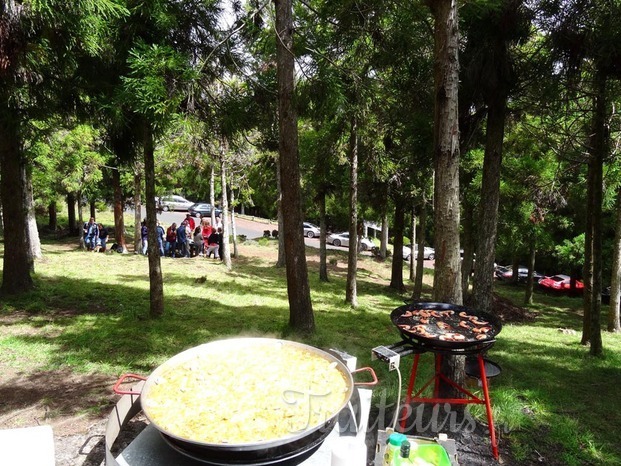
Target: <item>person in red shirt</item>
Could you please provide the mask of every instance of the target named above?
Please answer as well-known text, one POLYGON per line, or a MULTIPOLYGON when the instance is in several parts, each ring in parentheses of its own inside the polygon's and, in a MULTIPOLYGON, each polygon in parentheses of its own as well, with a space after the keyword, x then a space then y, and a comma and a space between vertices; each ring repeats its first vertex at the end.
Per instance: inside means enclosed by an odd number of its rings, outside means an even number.
POLYGON ((204 250, 206 251, 209 245, 208 240, 210 236, 213 231, 213 229, 210 222, 208 218, 204 218, 201 220, 202 234, 204 245, 204 250))
POLYGON ((187 224, 189 227, 191 232, 193 232, 196 226, 194 218, 188 213, 187 215, 186 213, 186 220, 187 224))

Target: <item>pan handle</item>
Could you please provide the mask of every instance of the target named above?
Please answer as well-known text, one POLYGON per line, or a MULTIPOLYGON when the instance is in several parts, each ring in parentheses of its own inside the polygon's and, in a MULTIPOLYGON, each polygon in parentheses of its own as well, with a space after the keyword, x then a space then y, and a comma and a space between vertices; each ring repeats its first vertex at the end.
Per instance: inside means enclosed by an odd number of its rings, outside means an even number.
POLYGON ((355 382, 354 385, 357 386, 375 386, 378 382, 378 380, 375 371, 370 367, 363 367, 352 371, 352 375, 361 372, 367 372, 371 373, 372 381, 368 382, 355 382))
POLYGON ((144 381, 148 378, 135 374, 128 373, 130 374, 123 374, 116 383, 113 388, 114 393, 121 395, 139 395, 142 393, 129 390, 123 390, 119 388, 121 384, 125 383, 127 379, 135 379, 144 381))

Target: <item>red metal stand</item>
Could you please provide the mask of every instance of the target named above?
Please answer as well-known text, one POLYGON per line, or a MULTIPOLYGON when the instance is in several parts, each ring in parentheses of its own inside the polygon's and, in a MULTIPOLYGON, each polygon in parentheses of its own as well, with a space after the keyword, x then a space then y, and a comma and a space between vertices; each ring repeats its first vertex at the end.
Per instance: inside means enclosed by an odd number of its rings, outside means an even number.
POLYGON ((498 461, 499 455, 488 388, 488 383, 485 368, 485 362, 482 354, 477 354, 478 361, 483 392, 483 398, 478 397, 468 390, 460 386, 440 372, 443 354, 435 353, 435 373, 419 390, 414 393, 418 367, 420 357, 420 353, 414 354, 414 359, 404 406, 401 417, 401 427, 403 431, 406 427, 407 415, 407 406, 412 402, 427 403, 436 404, 440 403, 459 404, 484 404, 486 408, 493 457, 498 461), (439 398, 439 388, 441 380, 465 395, 467 398, 439 398), (434 382, 433 397, 430 398, 421 396, 424 391, 432 384, 434 382))

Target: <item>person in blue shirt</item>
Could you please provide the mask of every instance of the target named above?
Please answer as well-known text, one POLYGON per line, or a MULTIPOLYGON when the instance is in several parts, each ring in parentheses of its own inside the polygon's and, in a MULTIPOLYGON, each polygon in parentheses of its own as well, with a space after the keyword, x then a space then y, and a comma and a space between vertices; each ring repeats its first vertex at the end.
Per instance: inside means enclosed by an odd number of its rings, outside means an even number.
POLYGON ((102 223, 99 223, 98 226, 99 232, 100 252, 105 252, 106 250, 106 245, 107 239, 109 235, 108 228, 104 227, 102 223))
POLYGON ((88 251, 94 251, 97 245, 98 240, 99 236, 99 231, 98 226, 95 222, 95 219, 91 217, 87 225, 86 239, 85 242, 88 251))
POLYGON ((143 220, 141 224, 141 232, 142 250, 142 254, 145 255, 147 254, 148 244, 148 230, 145 219, 143 220))
POLYGON ((177 230, 177 246, 180 253, 182 257, 190 257, 188 240, 186 227, 187 223, 185 219, 181 224, 177 230))
POLYGON ((164 248, 164 244, 166 233, 164 229, 161 225, 159 221, 158 220, 156 229, 157 233, 157 239, 158 249, 161 257, 163 257, 165 254, 164 248))

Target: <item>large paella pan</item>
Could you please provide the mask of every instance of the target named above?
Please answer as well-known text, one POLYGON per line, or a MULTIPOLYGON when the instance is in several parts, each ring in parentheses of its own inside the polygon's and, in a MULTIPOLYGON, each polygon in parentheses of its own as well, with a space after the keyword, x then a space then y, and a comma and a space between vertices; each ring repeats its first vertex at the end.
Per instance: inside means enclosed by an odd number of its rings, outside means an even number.
MULTIPOLYGON (((280 456, 285 457, 321 442, 332 428, 339 413, 349 402, 354 386, 352 375, 345 365, 333 355, 313 347, 292 341, 263 338, 238 338, 216 341, 195 347, 178 354, 161 365, 147 378, 140 394, 143 411, 151 423, 174 445, 208 457, 253 464, 280 456)), ((119 389, 117 382, 116 393, 128 393, 119 389)))

